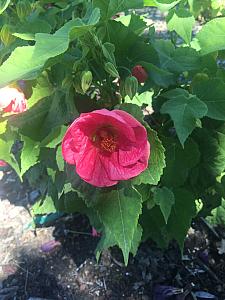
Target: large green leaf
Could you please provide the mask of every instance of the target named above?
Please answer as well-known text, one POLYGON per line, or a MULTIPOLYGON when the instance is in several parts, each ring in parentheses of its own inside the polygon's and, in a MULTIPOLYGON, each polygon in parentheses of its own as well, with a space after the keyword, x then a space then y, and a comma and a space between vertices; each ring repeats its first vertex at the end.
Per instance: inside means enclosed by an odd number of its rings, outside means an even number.
POLYGON ((124 1, 118 0, 93 0, 94 7, 96 7, 100 8, 101 12, 101 15, 102 19, 106 20, 111 18, 112 16, 116 15, 116 13, 128 10, 129 9, 143 8, 143 0, 122 0, 124 1))
POLYGON ((111 231, 114 236, 116 242, 119 246, 122 249, 125 263, 127 265, 130 252, 132 248, 132 243, 134 236, 135 231, 137 227, 139 215, 140 215, 142 206, 141 202, 142 202, 141 196, 136 190, 132 188, 123 189, 116 188, 118 189, 110 191, 104 195, 104 199, 98 204, 97 209, 100 218, 105 227, 111 231))
POLYGON ((166 150, 166 167, 164 170, 162 178, 162 184, 171 187, 178 187, 183 185, 187 179, 188 175, 190 169, 194 168, 198 164, 200 157, 200 153, 197 145, 192 139, 188 139, 183 149, 179 142, 172 138, 168 138, 163 140, 163 144, 166 150))
POLYGON ((170 115, 174 123, 174 124, 179 140, 184 147, 184 143, 195 127, 196 127, 198 120, 207 114, 207 107, 204 102, 203 102, 193 95, 188 93, 187 91, 183 89, 179 88, 172 90, 163 94, 166 98, 170 99, 164 103, 161 108, 161 113, 166 114, 166 113, 170 115))
MULTIPOLYGON (((8 84, 14 81, 22 79, 26 79, 28 80, 36 78, 37 76, 43 68, 48 59, 55 57, 65 52, 68 48, 70 40, 78 37, 84 34, 92 27, 97 23, 85 25, 80 19, 75 19, 68 22, 61 28, 53 34, 39 33, 35 34, 35 46, 31 46, 19 47, 15 49, 7 60, 3 64, 0 68, 0 87, 6 86, 8 84)), ((96 13, 97 9, 92 14, 96 13)))
POLYGON ((161 65, 161 68, 175 73, 181 73, 185 71, 187 71, 196 70, 200 68, 200 57, 197 51, 191 48, 187 47, 183 47, 175 48, 171 41, 162 40, 158 40, 153 43, 154 47, 158 53, 161 65))
POLYGON ((217 176, 221 176, 222 172, 224 172, 225 168, 225 126, 223 126, 215 130, 199 129, 196 131, 195 138, 198 142, 202 157, 200 166, 199 171, 199 182, 207 188, 215 182, 217 176))
POLYGON ((204 55, 213 52, 225 49, 225 17, 220 17, 222 18, 217 18, 210 21, 203 26, 196 36, 199 42, 201 49, 201 54, 204 55))
POLYGON ((150 156, 148 166, 148 168, 138 176, 132 180, 133 185, 148 184, 157 185, 160 180, 162 173, 163 175, 163 170, 165 166, 165 153, 164 155, 165 150, 159 138, 158 137, 156 132, 152 129, 148 127, 147 129, 148 133, 148 138, 150 145, 150 156))
POLYGON ((183 248, 184 239, 191 224, 192 217, 195 217, 196 213, 195 199, 191 192, 185 189, 178 188, 180 189, 174 189, 173 191, 175 199, 175 203, 172 208, 167 224, 166 224, 160 208, 156 206, 149 210, 147 207, 144 207, 142 216, 141 217, 141 224, 144 231, 143 235, 144 239, 150 238, 154 240, 160 247, 167 247, 170 241, 176 239, 181 249, 183 248))
POLYGON ((207 116, 213 119, 225 121, 225 84, 221 79, 217 78, 213 79, 212 79, 201 81, 196 82, 193 86, 193 93, 206 104, 208 109, 207 116))
POLYGON ((165 88, 171 85, 175 84, 175 75, 170 72, 164 69, 162 69, 158 67, 151 63, 141 62, 140 64, 148 71, 149 75, 149 79, 158 85, 165 88))
POLYGON ((36 142, 27 137, 23 136, 22 139, 24 142, 23 149, 21 155, 21 175, 22 177, 24 173, 29 170, 29 168, 36 164, 38 161, 38 159, 40 151, 40 147, 39 143, 36 142))
POLYGON ((191 192, 187 190, 182 188, 178 189, 176 189, 172 192, 174 192, 175 200, 175 204, 172 209, 168 222, 167 226, 167 230, 169 234, 170 240, 175 239, 177 240, 179 245, 182 250, 183 248, 183 243, 189 228, 190 228, 191 224, 192 218, 196 216, 197 211, 196 210, 195 198, 191 192))
POLYGON ((154 192, 154 200, 155 204, 159 205, 159 206, 164 217, 166 224, 167 222, 171 212, 171 210, 175 202, 175 200, 174 195, 172 191, 166 187, 161 187, 163 188, 156 188, 154 192))
POLYGON ((192 15, 191 13, 184 9, 180 9, 178 10, 174 10, 168 15, 167 20, 167 24, 169 31, 174 31, 179 35, 181 36, 184 41, 188 44, 190 44, 192 36, 192 29, 194 25, 195 21, 195 19, 192 15))

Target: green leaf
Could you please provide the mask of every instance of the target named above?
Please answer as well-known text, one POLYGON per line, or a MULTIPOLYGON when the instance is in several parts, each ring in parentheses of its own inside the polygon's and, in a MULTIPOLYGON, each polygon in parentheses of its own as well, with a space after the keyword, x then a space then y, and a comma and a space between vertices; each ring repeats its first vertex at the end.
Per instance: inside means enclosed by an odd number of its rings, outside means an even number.
POLYGON ((196 216, 196 209, 195 198, 191 192, 185 189, 181 188, 174 190, 175 201, 175 205, 173 207, 168 221, 167 228, 167 229, 169 233, 170 240, 175 239, 177 240, 179 245, 182 250, 183 248, 184 240, 189 229, 191 225, 192 218, 196 216))
POLYGON ((200 167, 199 172, 199 180, 204 187, 207 188, 215 182, 217 176, 221 176, 222 172, 224 172, 225 168, 225 127, 224 124, 221 128, 217 128, 217 130, 197 129, 195 136, 195 140, 198 142, 202 158, 200 167))
POLYGON ((162 11, 167 11, 169 10, 179 3, 182 0, 144 0, 144 6, 156 6, 162 11))
POLYGON ((196 38, 198 39, 201 49, 201 55, 205 55, 209 53, 225 49, 225 17, 220 17, 222 18, 216 18, 203 25, 202 29, 197 33, 196 38))
POLYGON ((166 224, 163 216, 159 207, 160 206, 154 206, 153 208, 149 209, 147 207, 147 203, 145 204, 143 208, 143 212, 141 216, 140 217, 140 223, 143 229, 143 236, 142 238, 144 241, 150 238, 157 243, 158 246, 162 248, 166 248, 168 246, 169 242, 169 237, 168 233, 166 229, 166 224))
POLYGON ((95 255, 98 262, 102 251, 107 249, 116 245, 116 241, 113 234, 112 233, 109 229, 110 228, 105 228, 105 230, 95 250, 95 255))
POLYGON ((47 136, 41 141, 40 146, 43 147, 54 148, 59 144, 61 143, 64 136, 66 132, 67 128, 67 126, 63 126, 65 125, 59 127, 53 128, 49 135, 47 136))
POLYGON ((115 240, 119 246, 122 250, 124 258, 125 264, 128 264, 129 253, 132 248, 132 243, 134 236, 135 231, 138 223, 139 214, 141 213, 142 203, 141 195, 133 188, 125 189, 126 188, 118 189, 110 191, 104 195, 104 198, 97 207, 98 214, 104 226, 110 230, 114 236, 115 240))
POLYGON ((51 27, 49 23, 45 21, 40 19, 36 19, 29 22, 24 23, 20 26, 18 26, 15 28, 15 32, 12 33, 12 35, 24 40, 35 40, 35 34, 38 33, 50 33, 52 28, 51 27))
POLYGON ((0 159, 5 161, 6 162, 10 165, 11 165, 13 169, 17 172, 18 176, 20 176, 20 170, 17 162, 14 157, 13 157, 11 153, 11 149, 13 142, 14 141, 9 141, 5 142, 4 140, 0 139, 0 159))
POLYGON ((41 76, 37 78, 37 84, 33 87, 31 96, 28 100, 28 105, 29 109, 34 105, 40 100, 53 94, 54 90, 54 89, 50 82, 48 78, 47 73, 44 72, 41 76))
POLYGON ((131 250, 130 251, 133 255, 134 256, 136 255, 138 248, 141 242, 142 234, 143 231, 141 226, 139 225, 141 224, 137 224, 137 228, 135 230, 134 235, 131 246, 131 250))
POLYGON ((152 102, 152 97, 154 92, 147 91, 145 92, 144 92, 140 94, 136 94, 132 100, 131 100, 129 96, 126 96, 125 98, 125 102, 128 103, 132 103, 137 105, 141 107, 144 104, 148 104, 146 105, 151 106, 152 102))
POLYGON ((208 111, 206 115, 211 118, 214 119, 218 120, 225 121, 225 96, 224 98, 225 92, 225 84, 221 79, 216 78, 212 79, 211 79, 194 83, 193 88, 193 93, 207 105, 208 111))
POLYGON ((0 124, 0 135, 5 133, 6 132, 7 124, 7 120, 3 121, 1 121, 0 124))
POLYGON ((59 171, 64 171, 64 160, 62 154, 62 150, 61 145, 57 148, 56 155, 56 160, 59 171))
MULTIPOLYGON (((23 135, 27 136, 37 141, 44 140, 42 139, 46 136, 46 132, 43 132, 43 128, 42 127, 44 123, 44 121, 49 111, 51 103, 51 99, 46 98, 41 101, 40 101, 30 109, 23 113, 18 115, 10 116, 9 119, 9 124, 14 127, 19 128, 19 132, 23 135)), ((51 128, 44 128, 46 129, 50 132, 51 128)))
POLYGON ((37 77, 40 72, 43 68, 48 59, 55 57, 63 53, 68 49, 70 40, 72 40, 84 34, 93 27, 96 23, 87 25, 83 23, 80 19, 75 19, 66 23, 66 24, 53 34, 39 33, 35 34, 35 46, 31 46, 19 47, 14 50, 8 59, 4 62, 0 68, 0 87, 4 87, 14 81, 22 79, 27 80, 33 79, 37 77))
POLYGON ((163 144, 166 150, 166 167, 164 170, 162 178, 161 177, 162 184, 168 187, 178 187, 183 185, 187 179, 190 170, 195 167, 198 163, 200 159, 200 152, 197 144, 193 140, 189 138, 186 142, 184 148, 180 144, 179 142, 172 138, 167 138, 163 140, 163 144))
POLYGON ((169 241, 176 239, 181 249, 183 248, 183 244, 188 230, 191 224, 192 218, 196 216, 196 211, 195 198, 191 192, 185 189, 178 188, 180 189, 174 189, 173 191, 175 199, 175 203, 172 207, 171 213, 168 220, 168 223, 166 224, 163 216, 158 205, 149 210, 145 206, 143 210, 143 214, 141 216, 141 224, 144 230, 143 235, 144 239, 150 238, 154 240, 160 247, 164 248, 168 247, 169 241))
POLYGON ((55 205, 51 197, 49 196, 45 196, 47 197, 43 200, 40 200, 33 205, 32 208, 32 214, 35 215, 43 215, 53 213, 57 212, 56 211, 55 205))
POLYGON ((161 108, 161 113, 166 114, 166 113, 170 115, 174 123, 175 128, 179 139, 183 147, 185 141, 192 132, 197 125, 198 120, 207 114, 207 106, 200 100, 195 96, 189 93, 183 89, 178 88, 165 93, 164 92, 163 96, 170 99, 163 104, 161 108))
POLYGON ((207 221, 208 221, 213 225, 215 226, 220 225, 224 226, 225 224, 225 201, 223 198, 221 204, 219 207, 218 207, 212 210, 211 214, 212 215, 207 217, 207 221))
POLYGON ((167 223, 169 217, 171 212, 171 210, 175 202, 175 200, 174 195, 172 191, 166 187, 161 187, 163 188, 157 188, 154 192, 154 200, 155 204, 159 205, 160 208, 165 220, 165 223, 167 223))
POLYGON ((175 83, 175 75, 170 72, 166 70, 160 68, 150 63, 142 62, 141 61, 141 65, 147 70, 149 74, 149 78, 156 84, 163 87, 167 87, 175 83))
POLYGON ((24 173, 29 170, 29 168, 36 164, 38 161, 38 159, 40 151, 40 147, 39 143, 36 142, 25 136, 23 136, 22 139, 24 142, 24 144, 23 149, 21 155, 21 175, 22 177, 24 173))
POLYGON ((148 134, 148 138, 150 145, 150 156, 148 166, 148 168, 138 176, 132 180, 133 185, 148 184, 157 185, 160 180, 162 173, 163 175, 163 170, 165 166, 165 153, 164 155, 165 150, 159 138, 158 137, 156 132, 148 127, 147 130, 148 134))
POLYGON ((100 8, 101 12, 101 18, 105 20, 109 19, 117 13, 123 11, 125 11, 129 9, 133 9, 142 8, 143 6, 143 0, 122 0, 124 1, 116 0, 93 0, 93 4, 95 8, 96 7, 100 8))
POLYGON ((11 1, 9 0, 0 0, 0 14, 1 14, 6 10, 9 5, 11 1))
POLYGON ((142 111, 138 105, 129 103, 125 103, 121 104, 115 107, 117 108, 125 111, 129 113, 135 118, 142 123, 143 123, 143 120, 144 116, 142 111))
POLYGON ((174 10, 170 12, 167 18, 167 24, 169 31, 173 31, 174 30, 177 34, 181 36, 184 41, 188 44, 190 44, 192 36, 192 30, 195 22, 195 18, 193 17, 191 13, 184 9, 180 9, 178 10, 174 10))
POLYGON ((145 29, 147 27, 143 17, 135 14, 133 13, 134 14, 122 16, 115 19, 115 21, 120 22, 124 25, 128 27, 129 29, 130 30, 134 32, 134 33, 138 35, 142 33, 145 29))
POLYGON ((158 40, 154 42, 154 46, 156 50, 158 53, 161 65, 161 68, 175 73, 181 73, 185 71, 190 71, 199 69, 201 67, 200 62, 200 58, 199 53, 195 50, 191 48, 187 47, 183 47, 175 48, 171 41, 162 40, 158 40))

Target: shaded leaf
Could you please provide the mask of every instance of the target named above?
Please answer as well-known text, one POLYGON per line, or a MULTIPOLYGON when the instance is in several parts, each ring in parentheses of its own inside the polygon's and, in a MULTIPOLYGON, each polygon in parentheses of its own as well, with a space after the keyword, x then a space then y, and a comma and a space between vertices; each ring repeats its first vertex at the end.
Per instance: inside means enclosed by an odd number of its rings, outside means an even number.
POLYGON ((154 192, 154 200, 155 204, 159 205, 159 206, 164 217, 166 224, 167 222, 171 212, 172 206, 174 205, 175 201, 174 195, 172 191, 166 187, 161 187, 163 188, 157 188, 154 192))
POLYGON ((201 81, 196 82, 193 86, 193 93, 207 105, 208 111, 206 115, 211 118, 213 119, 225 121, 225 96, 224 98, 225 92, 225 84, 221 79, 215 78, 213 79, 212 79, 201 81))
POLYGON ((163 96, 170 99, 163 104, 160 111, 165 114, 166 113, 170 115, 174 123, 175 128, 179 139, 183 147, 185 141, 192 132, 197 125, 198 120, 207 114, 207 106, 200 100, 195 96, 189 93, 185 90, 178 88, 165 93, 164 92, 163 96))

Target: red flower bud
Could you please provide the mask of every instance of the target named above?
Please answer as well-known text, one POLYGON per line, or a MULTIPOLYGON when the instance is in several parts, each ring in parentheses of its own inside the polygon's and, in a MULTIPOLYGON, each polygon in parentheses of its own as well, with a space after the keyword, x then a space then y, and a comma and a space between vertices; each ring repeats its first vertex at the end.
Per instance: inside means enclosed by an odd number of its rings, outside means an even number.
POLYGON ((147 80, 148 76, 148 74, 144 68, 144 67, 140 65, 137 65, 133 67, 132 70, 132 75, 137 78, 137 79, 139 83, 143 83, 147 80))

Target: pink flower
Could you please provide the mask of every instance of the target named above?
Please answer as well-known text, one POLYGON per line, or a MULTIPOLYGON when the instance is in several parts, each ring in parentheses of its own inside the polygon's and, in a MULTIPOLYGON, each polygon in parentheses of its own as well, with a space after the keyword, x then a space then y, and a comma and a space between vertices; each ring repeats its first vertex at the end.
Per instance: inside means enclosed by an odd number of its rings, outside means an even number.
POLYGON ((93 226, 92 228, 92 237, 99 237, 102 235, 98 232, 97 231, 93 226))
POLYGON ((145 127, 129 114, 121 110, 116 110, 110 111, 106 109, 102 109, 87 113, 81 114, 71 125, 68 129, 64 137, 62 145, 62 153, 65 160, 70 164, 75 165, 77 174, 85 181, 95 186, 101 187, 112 186, 116 184, 121 180, 127 180, 138 175, 146 169, 148 165, 148 160, 150 153, 150 146, 147 139, 147 133, 145 127))
POLYGON ((5 112, 21 113, 27 110, 27 101, 25 98, 24 94, 15 88, 7 87, 5 87, 0 89, 0 109, 1 109, 5 112))
POLYGON ((7 163, 5 161, 1 160, 0 161, 0 167, 6 167, 7 165, 7 163))

